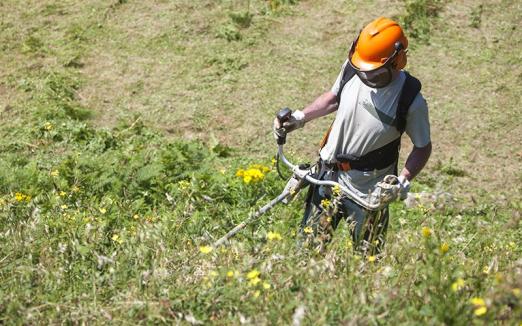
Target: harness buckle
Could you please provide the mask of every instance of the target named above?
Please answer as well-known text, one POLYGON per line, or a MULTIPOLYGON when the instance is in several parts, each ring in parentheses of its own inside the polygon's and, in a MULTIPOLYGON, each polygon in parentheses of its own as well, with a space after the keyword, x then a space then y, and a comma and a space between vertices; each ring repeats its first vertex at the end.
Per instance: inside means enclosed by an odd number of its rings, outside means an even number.
POLYGON ((338 162, 337 165, 338 169, 344 172, 348 171, 352 169, 350 163, 348 161, 344 161, 342 162, 338 162))

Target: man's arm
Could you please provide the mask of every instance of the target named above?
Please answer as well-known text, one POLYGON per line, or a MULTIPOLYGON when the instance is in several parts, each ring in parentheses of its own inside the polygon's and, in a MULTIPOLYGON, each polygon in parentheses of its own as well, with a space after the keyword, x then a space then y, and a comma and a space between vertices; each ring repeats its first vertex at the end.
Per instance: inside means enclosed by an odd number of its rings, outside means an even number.
MULTIPOLYGON (((317 98, 311 104, 306 107, 301 111, 298 110, 293 113, 289 121, 285 122, 283 126, 286 130, 286 132, 290 132, 296 129, 303 127, 306 122, 313 120, 317 118, 328 114, 337 110, 338 106, 337 99, 336 95, 333 92, 329 91, 321 95, 317 98)), ((277 135, 281 126, 278 119, 275 117, 273 124, 274 133, 277 135)))
POLYGON ((432 146, 431 142, 425 146, 420 148, 415 146, 410 153, 406 161, 405 166, 402 171, 400 175, 405 177, 406 179, 411 181, 423 168, 427 162, 431 154, 432 146))
POLYGON ((302 110, 305 116, 305 122, 307 122, 336 111, 338 108, 337 97, 333 92, 329 91, 321 95, 316 99, 309 105, 302 110))

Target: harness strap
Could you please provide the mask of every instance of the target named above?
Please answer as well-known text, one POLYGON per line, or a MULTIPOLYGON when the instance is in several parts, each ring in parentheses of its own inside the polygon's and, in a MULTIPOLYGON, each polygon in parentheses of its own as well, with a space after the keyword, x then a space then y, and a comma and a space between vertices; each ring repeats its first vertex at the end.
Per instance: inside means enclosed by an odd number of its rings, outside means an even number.
MULTIPOLYGON (((401 134, 406 130, 407 117, 409 109, 419 92, 421 91, 422 85, 420 81, 406 71, 404 71, 406 78, 401 90, 395 117, 393 124, 401 134)), ((355 70, 349 65, 345 65, 338 92, 336 95, 338 104, 340 105, 342 92, 344 87, 349 80, 355 76, 355 70)), ((320 142, 320 149, 322 149, 327 143, 333 124, 333 121, 332 123, 320 142)))
POLYGON ((408 111, 413 102, 420 91, 422 87, 421 82, 416 78, 410 75, 408 72, 404 71, 406 76, 405 82, 404 82, 399 99, 394 125, 401 134, 405 131, 407 119, 408 111))
POLYGON ((397 162, 398 161, 401 137, 399 137, 391 142, 360 157, 357 157, 345 154, 340 154, 336 155, 336 159, 340 164, 338 165, 341 170, 346 171, 344 167, 349 167, 349 169, 353 169, 363 171, 381 170, 397 162))
MULTIPOLYGON (((356 72, 354 68, 349 64, 346 64, 345 68, 344 68, 342 77, 340 82, 339 89, 336 95, 338 105, 340 105, 342 92, 347 82, 349 81, 355 76, 356 72)), ((333 126, 333 121, 329 128, 323 136, 323 137, 319 145, 321 150, 326 144, 333 126)))
POLYGON ((340 82, 339 89, 336 96, 338 105, 340 105, 341 101, 341 96, 343 89, 347 82, 351 80, 355 75, 356 73, 355 69, 349 64, 346 64, 346 65, 344 69, 342 77, 340 82))

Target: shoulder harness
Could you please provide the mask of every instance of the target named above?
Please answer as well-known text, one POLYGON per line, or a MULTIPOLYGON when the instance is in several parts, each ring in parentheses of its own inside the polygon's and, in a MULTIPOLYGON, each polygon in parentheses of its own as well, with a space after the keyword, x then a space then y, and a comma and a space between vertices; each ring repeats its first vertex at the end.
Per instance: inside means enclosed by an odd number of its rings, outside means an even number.
MULTIPOLYGON (((401 91, 395 118, 394 125, 402 135, 406 128, 407 115, 409 108, 422 88, 421 82, 418 79, 411 75, 406 70, 405 72, 406 78, 401 91)), ((338 105, 341 103, 341 97, 343 89, 347 82, 351 80, 355 75, 355 69, 351 65, 347 64, 344 69, 338 92, 336 96, 338 105)))
MULTIPOLYGON (((397 164, 400 148, 400 139, 406 128, 407 117, 409 109, 411 105, 421 89, 421 82, 416 78, 405 72, 406 76, 399 99, 395 117, 393 124, 397 129, 401 136, 382 147, 368 153, 361 157, 353 157, 341 154, 336 155, 337 162, 347 163, 350 168, 366 171, 371 171, 377 169, 381 169, 394 163, 397 164)), ((337 97, 338 103, 340 103, 343 89, 347 82, 355 76, 355 71, 349 64, 344 69, 337 97)), ((330 126, 321 143, 321 148, 325 146, 332 126, 330 126)))

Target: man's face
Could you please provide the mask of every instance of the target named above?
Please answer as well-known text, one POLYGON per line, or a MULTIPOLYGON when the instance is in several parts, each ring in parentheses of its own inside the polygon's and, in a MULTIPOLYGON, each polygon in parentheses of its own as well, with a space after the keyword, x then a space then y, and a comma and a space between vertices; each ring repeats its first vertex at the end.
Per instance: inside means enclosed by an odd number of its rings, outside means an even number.
POLYGON ((383 88, 390 84, 399 74, 400 69, 404 66, 401 61, 406 59, 406 56, 403 45, 399 42, 395 42, 395 50, 392 55, 384 60, 383 64, 379 67, 371 70, 363 71, 361 70, 353 64, 351 59, 355 49, 356 40, 352 44, 349 57, 349 62, 362 82, 366 85, 372 88, 383 88))

